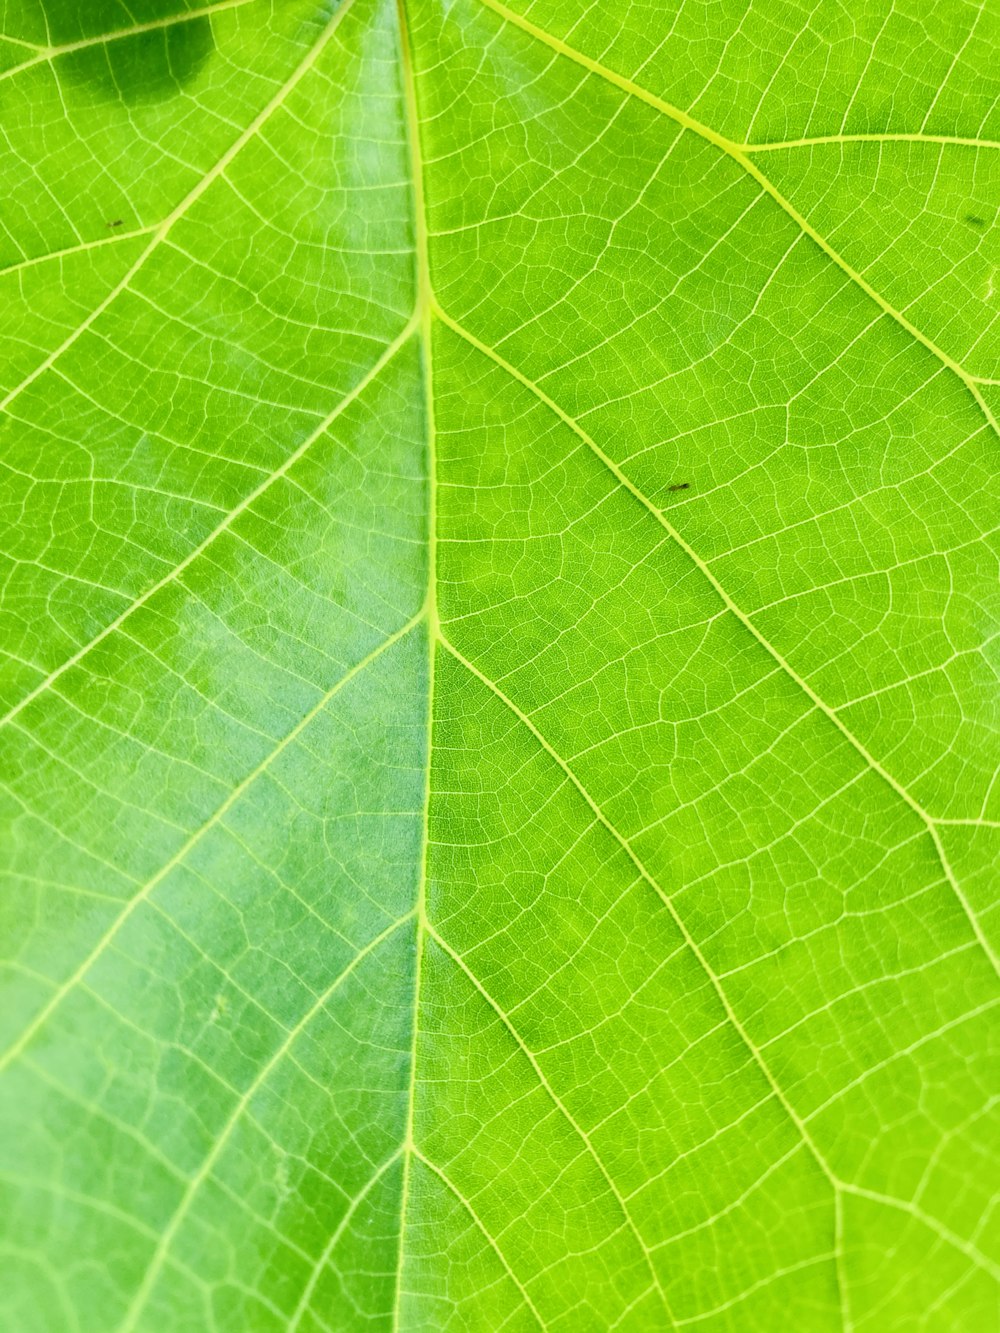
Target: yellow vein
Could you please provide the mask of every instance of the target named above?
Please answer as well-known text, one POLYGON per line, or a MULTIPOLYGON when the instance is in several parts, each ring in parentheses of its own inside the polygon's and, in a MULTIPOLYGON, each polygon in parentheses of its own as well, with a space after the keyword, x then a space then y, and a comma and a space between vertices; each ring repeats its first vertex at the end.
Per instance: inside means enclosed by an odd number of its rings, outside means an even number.
POLYGON ((559 54, 672 119, 676 123, 713 145, 737 163, 782 210, 868 297, 959 377, 968 389, 993 429, 1000 435, 1000 425, 968 372, 877 291, 790 202, 758 167, 743 148, 687 113, 545 31, 497 0, 480 0, 483 5, 559 54))
MULTIPOLYGON (((654 1265, 649 1250, 638 1229, 627 1203, 588 1134, 576 1119, 550 1083, 535 1054, 525 1042, 511 1020, 463 958, 435 929, 429 928, 432 938, 462 972, 494 1013, 529 1063, 541 1087, 583 1144, 617 1203, 626 1225, 642 1253, 654 1285, 672 1325, 676 1327, 677 1321, 671 1310, 654 1265)), ((459 657, 445 639, 445 646, 457 657, 459 657)))
POLYGON ((860 143, 920 143, 939 146, 955 146, 990 149, 1000 149, 1000 141, 979 139, 972 137, 918 133, 887 132, 879 133, 837 134, 826 136, 807 137, 793 140, 732 145, 741 155, 788 149, 828 145, 860 143))
POLYGON ((202 838, 218 824, 248 789, 269 767, 286 748, 294 742, 339 692, 386 651, 411 631, 424 618, 421 612, 345 673, 316 703, 251 772, 247 774, 203 824, 191 834, 177 851, 127 904, 72 975, 61 984, 15 1042, 0 1057, 0 1073, 22 1052, 66 996, 77 986, 141 904, 145 902, 153 891, 185 858, 202 838))
POLYGON ((923 1033, 920 1037, 904 1047, 896 1049, 879 1061, 868 1064, 861 1073, 840 1086, 838 1090, 813 1107, 806 1119, 812 1121, 819 1119, 825 1111, 862 1086, 871 1078, 896 1063, 905 1061, 917 1051, 928 1045, 939 1042, 942 1036, 990 1012, 1000 1004, 1000 996, 996 996, 923 1033))
POLYGON ((148 244, 120 281, 90 313, 84 321, 25 378, 0 401, 0 411, 5 410, 13 400, 50 367, 97 319, 128 287, 150 256, 166 238, 175 224, 181 219, 254 137, 314 66, 342 20, 353 4, 353 0, 344 0, 306 56, 280 88, 213 166, 155 229, 148 244))
POLYGON ((416 329, 416 321, 412 319, 369 370, 280 465, 263 479, 183 560, 130 604, 112 621, 22 697, 0 720, 0 726, 10 721, 65 673, 80 662, 95 647, 121 627, 132 615, 165 587, 170 585, 187 569, 276 481, 285 475, 326 431, 333 422, 377 377, 416 329))
MULTIPOLYGON (((835 1203, 843 1184, 829 1166, 808 1131, 804 1120, 799 1116, 774 1077, 760 1050, 755 1045, 733 1009, 722 985, 667 894, 646 867, 630 843, 615 827, 570 767, 533 723, 497 685, 459 652, 448 640, 442 637, 442 643, 452 656, 487 687, 531 733, 541 747, 561 769, 603 826, 623 849, 643 879, 653 890, 664 904, 685 942, 712 986, 727 1018, 740 1038, 822 1173, 832 1188, 835 1203)), ((842 1291, 839 1265, 834 1265, 838 1291, 842 1291)))
POLYGON ((470 1203, 444 1171, 423 1154, 415 1149, 415 1155, 427 1169, 437 1177, 463 1208, 487 1242, 500 1262, 508 1278, 517 1289, 524 1303, 543 1332, 547 1327, 524 1285, 520 1281, 499 1246, 470 1203))
POLYGON ((429 835, 435 686, 435 636, 438 620, 436 593, 436 443, 435 439, 431 323, 432 309, 424 193, 424 179, 414 73, 404 0, 396 0, 400 63, 413 192, 412 203, 415 240, 414 257, 417 299, 415 317, 420 329, 422 353, 421 369, 424 391, 425 428, 427 435, 427 585, 424 612, 428 625, 428 688, 425 749, 425 782, 420 873, 415 909, 416 929, 409 1077, 406 1121, 402 1149, 404 1156, 392 1329, 399 1330, 403 1301, 406 1233, 410 1196, 412 1160, 415 1149, 414 1133, 420 1008, 424 949, 428 924, 426 895, 430 841, 429 835))
POLYGON ((729 595, 709 567, 656 506, 581 426, 578 422, 536 384, 499 354, 439 308, 438 315, 447 326, 527 388, 579 437, 616 479, 652 516, 703 575, 727 609, 760 644, 787 676, 837 729, 870 768, 891 787, 924 824, 946 877, 978 942, 995 970, 1000 972, 1000 965, 950 865, 935 821, 910 793, 875 757, 839 716, 758 629, 751 618, 729 595))
POLYGON ((208 1177, 236 1127, 254 1097, 303 1031, 325 1006, 343 982, 388 938, 403 926, 412 914, 408 914, 388 927, 361 949, 290 1030, 236 1104, 200 1168, 191 1178, 180 1201, 163 1233, 122 1323, 120 1333, 130 1333, 145 1306, 154 1284, 168 1256, 171 1245, 197 1193, 208 1177))

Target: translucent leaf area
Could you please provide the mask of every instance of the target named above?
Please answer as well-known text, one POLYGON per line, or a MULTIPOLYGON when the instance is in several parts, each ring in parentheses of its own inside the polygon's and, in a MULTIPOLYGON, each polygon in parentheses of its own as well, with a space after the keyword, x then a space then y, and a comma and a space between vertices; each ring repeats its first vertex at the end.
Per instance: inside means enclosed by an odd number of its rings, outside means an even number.
POLYGON ((1000 7, 955 0, 711 0, 88 0, 0 0, 0 1330, 26 1333, 985 1333, 999 1327, 997 967, 1000 944, 1000 7))

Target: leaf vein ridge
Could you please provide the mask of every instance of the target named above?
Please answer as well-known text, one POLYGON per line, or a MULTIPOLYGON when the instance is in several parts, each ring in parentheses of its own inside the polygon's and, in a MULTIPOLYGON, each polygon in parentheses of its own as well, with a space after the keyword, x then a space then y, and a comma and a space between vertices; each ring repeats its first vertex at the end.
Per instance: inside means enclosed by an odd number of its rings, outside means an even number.
POLYGON ((965 386, 994 432, 1000 435, 1000 425, 980 389, 978 380, 878 292, 785 197, 755 163, 746 149, 625 76, 618 73, 550 34, 509 8, 499 0, 479 0, 484 6, 551 49, 627 94, 637 98, 714 146, 740 166, 774 202, 827 256, 852 282, 903 328, 954 373, 965 386))

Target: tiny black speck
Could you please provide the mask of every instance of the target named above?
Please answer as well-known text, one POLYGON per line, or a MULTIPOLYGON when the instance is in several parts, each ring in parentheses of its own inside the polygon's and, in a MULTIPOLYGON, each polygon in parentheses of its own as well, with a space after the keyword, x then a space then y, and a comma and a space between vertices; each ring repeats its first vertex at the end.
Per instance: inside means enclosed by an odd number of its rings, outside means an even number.
POLYGON ((107 226, 110 228, 117 228, 123 225, 122 219, 118 219, 107 222, 107 226))
POLYGON ((670 485, 667 489, 671 492, 685 491, 690 488, 690 482, 685 482, 683 483, 678 483, 670 485))
POLYGON ((981 228, 985 226, 985 219, 979 215, 971 214, 966 214, 966 220, 970 225, 981 228))

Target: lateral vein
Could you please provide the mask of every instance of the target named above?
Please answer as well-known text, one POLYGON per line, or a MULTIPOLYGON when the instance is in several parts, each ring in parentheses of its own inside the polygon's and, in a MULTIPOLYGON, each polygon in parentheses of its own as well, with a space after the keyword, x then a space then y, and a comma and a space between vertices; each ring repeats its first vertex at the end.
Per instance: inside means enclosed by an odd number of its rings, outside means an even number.
POLYGON ((733 600, 708 566, 660 510, 585 430, 582 426, 538 385, 439 307, 437 316, 459 336, 492 360, 531 392, 577 435, 617 480, 647 511, 698 569, 727 609, 756 640, 785 674, 807 697, 818 711, 833 724, 873 772, 886 782, 924 824, 946 879, 954 893, 978 942, 995 971, 1000 975, 1000 964, 967 898, 958 882, 948 859, 935 820, 911 794, 877 759, 839 716, 755 625, 751 617, 733 600))
POLYGON ((12 1045, 0 1057, 0 1073, 19 1056, 63 1000, 80 983, 134 913, 150 896, 153 891, 187 856, 206 834, 217 825, 248 789, 270 766, 287 747, 293 743, 339 692, 386 651, 415 628, 425 618, 422 610, 342 676, 279 742, 251 772, 247 774, 203 824, 191 834, 169 860, 141 888, 129 901, 71 976, 61 984, 12 1045))
POLYGON ((278 480, 296 464, 337 418, 378 376, 416 329, 417 321, 414 316, 374 364, 283 462, 263 479, 184 559, 131 603, 91 639, 51 672, 27 693, 0 718, 0 727, 12 720, 65 673, 84 659, 91 650, 116 631, 138 610, 164 588, 170 585, 193 563, 245 512, 278 480))
POLYGON ((665 115, 683 128, 712 144, 741 167, 775 203, 869 298, 952 371, 963 383, 996 433, 1000 436, 1000 424, 979 389, 976 379, 874 288, 788 200, 754 162, 746 149, 640 85, 604 65, 550 34, 509 8, 499 0, 480 0, 484 6, 559 54, 665 115))

